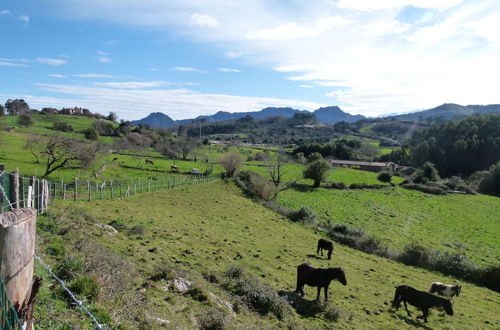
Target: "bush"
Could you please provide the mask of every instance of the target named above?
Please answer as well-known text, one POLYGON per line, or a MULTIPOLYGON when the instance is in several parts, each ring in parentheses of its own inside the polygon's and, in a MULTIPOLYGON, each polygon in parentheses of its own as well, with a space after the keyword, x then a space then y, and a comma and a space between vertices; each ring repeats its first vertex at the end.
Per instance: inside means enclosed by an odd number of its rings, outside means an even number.
POLYGON ((20 114, 17 120, 17 124, 23 126, 31 126, 33 125, 33 121, 31 117, 27 114, 20 114))
POLYGON ((381 172, 377 177, 378 180, 385 183, 390 183, 392 179, 392 177, 391 173, 387 172, 381 172))
POLYGON ((65 281, 70 281, 84 268, 84 264, 81 259, 71 258, 64 258, 54 269, 55 274, 60 278, 65 281))
POLYGON ((246 274, 239 268, 231 268, 223 274, 222 287, 234 295, 241 297, 241 299, 248 308, 250 308, 263 315, 270 313, 274 314, 280 320, 290 313, 290 307, 286 299, 286 298, 279 296, 277 292, 266 285, 261 283, 256 279, 246 274))
POLYGON ((121 222, 116 220, 113 220, 107 224, 111 226, 114 228, 118 231, 125 231, 128 227, 124 224, 121 222))
POLYGON ((354 184, 349 185, 349 189, 384 189, 385 187, 384 185, 376 184, 357 183, 352 183, 354 184))
POLYGON ((422 166, 414 175, 414 179, 412 180, 416 183, 420 183, 425 184, 428 182, 434 182, 440 179, 438 171, 433 163, 429 162, 425 162, 422 166))
POLYGON ((53 124, 53 129, 58 131, 67 132, 72 132, 73 130, 73 128, 69 123, 65 122, 58 121, 53 124))
POLYGON ((145 227, 142 225, 136 225, 132 227, 128 230, 128 235, 135 235, 140 236, 144 234, 145 232, 145 227))
POLYGON ((96 140, 98 139, 98 135, 97 131, 93 128, 88 128, 88 129, 84 131, 84 135, 86 139, 91 140, 96 140))
POLYGON ((225 170, 226 172, 226 176, 229 177, 233 177, 236 175, 243 164, 243 161, 238 153, 230 152, 223 156, 223 157, 220 161, 220 163, 225 170))
POLYGON ((46 249, 46 253, 51 256, 58 257, 62 257, 66 254, 66 250, 64 244, 59 240, 53 240, 46 249))
POLYGON ((198 314, 198 321, 200 329, 213 330, 225 329, 228 325, 230 321, 230 317, 227 312, 219 308, 210 308, 206 313, 198 314))
POLYGON ((331 166, 330 162, 326 160, 321 159, 310 163, 306 168, 303 173, 303 177, 306 179, 312 179, 314 182, 313 187, 319 187, 322 181, 324 181, 328 172, 331 170, 331 166))
POLYGON ((98 295, 99 291, 99 286, 96 279, 92 277, 88 276, 81 276, 75 280, 69 285, 69 289, 74 293, 79 296, 78 299, 82 296, 91 301, 95 301, 98 295))
POLYGON ((291 217, 293 221, 302 223, 308 225, 316 225, 316 214, 309 207, 305 206, 299 210, 294 213, 291 217))
POLYGON ((500 161, 496 165, 492 165, 484 176, 479 185, 479 191, 485 193, 489 194, 500 195, 500 161))
POLYGON ((442 195, 447 193, 442 189, 436 186, 432 186, 428 185, 413 183, 408 183, 401 185, 401 186, 406 189, 417 190, 425 193, 437 195, 442 195))
POLYGON ((116 136, 118 135, 116 131, 111 123, 103 120, 97 120, 92 124, 92 128, 93 128, 97 131, 99 135, 104 136, 116 136))
POLYGON ((244 171, 239 174, 237 179, 236 184, 242 188, 246 194, 253 198, 266 201, 275 199, 277 192, 276 187, 270 182, 258 174, 250 171, 244 171))
POLYGON ((476 281, 477 284, 482 285, 483 285, 488 288, 497 292, 500 292, 500 264, 496 264, 498 265, 492 265, 486 268, 480 270, 478 276, 479 281, 476 281))
POLYGON ((329 304, 328 305, 325 301, 326 305, 323 309, 324 309, 323 313, 326 320, 327 319, 329 321, 337 322, 341 315, 341 310, 333 305, 329 304))
POLYGON ((329 184, 324 187, 324 188, 329 189, 335 189, 344 190, 348 190, 349 188, 345 183, 341 182, 330 182, 329 184))
POLYGON ((414 242, 412 244, 405 246, 404 251, 399 255, 399 260, 405 264, 420 267, 426 267, 429 263, 429 253, 428 249, 414 242))
POLYGON ((191 296, 191 298, 195 300, 201 302, 209 300, 207 296, 201 288, 193 286, 186 291, 185 295, 191 296))

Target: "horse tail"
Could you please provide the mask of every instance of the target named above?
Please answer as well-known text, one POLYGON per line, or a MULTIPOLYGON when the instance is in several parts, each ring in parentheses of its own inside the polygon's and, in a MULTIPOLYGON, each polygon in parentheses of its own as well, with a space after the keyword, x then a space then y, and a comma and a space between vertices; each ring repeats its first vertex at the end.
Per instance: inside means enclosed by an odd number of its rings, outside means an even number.
POLYGON ((396 287, 395 295, 394 299, 392 303, 392 307, 397 309, 398 307, 399 309, 399 305, 402 299, 402 296, 403 286, 396 286, 395 289, 396 287))

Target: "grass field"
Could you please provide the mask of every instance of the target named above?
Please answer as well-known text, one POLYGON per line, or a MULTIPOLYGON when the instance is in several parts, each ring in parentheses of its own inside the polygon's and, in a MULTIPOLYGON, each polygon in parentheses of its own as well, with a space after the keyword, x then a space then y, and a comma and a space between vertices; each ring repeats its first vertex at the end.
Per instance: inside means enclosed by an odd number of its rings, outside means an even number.
MULTIPOLYGON (((316 242, 323 234, 300 224, 294 223, 247 199, 231 184, 218 181, 197 186, 182 187, 162 193, 138 195, 126 199, 93 203, 56 201, 51 205, 50 216, 41 216, 37 251, 54 266, 65 256, 85 259, 86 269, 101 285, 97 301, 90 305, 104 320, 109 317, 127 328, 136 328, 140 322, 144 328, 159 328, 158 318, 170 321, 169 328, 193 328, 200 317, 219 304, 210 299, 199 301, 201 296, 209 296, 213 293, 223 300, 238 306, 238 298, 230 295, 220 284, 207 282, 204 278, 216 278, 230 266, 238 266, 275 290, 282 290, 292 297, 295 286, 296 266, 307 261, 318 267, 342 266, 347 275, 348 286, 333 282, 330 288, 330 301, 326 307, 319 308, 311 301, 315 296, 315 290, 307 286, 305 300, 299 300, 303 306, 309 306, 301 314, 294 312, 280 320, 272 314, 262 315, 244 308, 230 317, 229 328, 267 328, 272 327, 370 329, 401 329, 418 327, 428 329, 465 329, 498 328, 500 324, 497 312, 500 305, 500 294, 462 282, 463 295, 456 299, 454 316, 450 317, 434 311, 428 324, 424 325, 402 311, 394 312, 388 308, 396 285, 405 283, 425 291, 433 280, 452 283, 453 279, 417 268, 409 267, 336 244, 332 262, 314 256, 316 242), (153 281, 149 278, 159 268, 166 265, 177 270, 184 269, 184 277, 193 281, 197 294, 180 294, 168 288, 168 280, 153 281), (118 230, 117 234, 111 234, 95 225, 114 223, 118 230), (331 310, 333 306, 339 310, 339 318, 335 324, 325 312, 325 308, 331 310), (53 248, 57 242, 64 242, 64 251, 54 257, 53 248), (142 231, 132 230, 141 227, 142 231)), ((44 272, 37 267, 37 274, 44 276, 44 287, 34 315, 40 328, 84 327, 89 324, 75 310, 66 308, 44 272)))
POLYGON ((305 189, 303 188, 285 191, 279 195, 279 203, 284 206, 296 208, 309 205, 320 218, 326 221, 330 219, 336 223, 346 223, 359 228, 382 239, 387 246, 400 250, 406 245, 414 241, 432 249, 444 249, 464 254, 479 264, 486 265, 497 262, 500 258, 500 198, 483 195, 453 195, 435 196, 399 188, 387 188, 383 190, 348 190, 305 189))

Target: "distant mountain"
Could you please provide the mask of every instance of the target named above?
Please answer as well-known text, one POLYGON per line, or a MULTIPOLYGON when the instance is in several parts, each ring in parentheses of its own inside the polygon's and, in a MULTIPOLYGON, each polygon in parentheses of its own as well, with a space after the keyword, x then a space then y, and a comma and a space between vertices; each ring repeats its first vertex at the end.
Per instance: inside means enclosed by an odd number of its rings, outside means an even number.
POLYGON ((144 124, 148 125, 152 127, 163 127, 165 128, 175 126, 177 125, 177 123, 167 115, 163 113, 159 112, 153 112, 155 113, 151 113, 146 117, 142 119, 130 122, 134 125, 144 124))
MULTIPOLYGON (((248 116, 258 119, 261 119, 278 116, 289 118, 293 117, 297 113, 310 113, 309 111, 303 110, 299 110, 288 107, 267 107, 259 111, 230 113, 231 112, 220 111, 212 115, 195 117, 195 119, 204 119, 208 122, 217 122, 229 120, 234 120, 248 116)), ((366 118, 361 115, 351 115, 342 111, 338 106, 331 106, 318 109, 311 113, 315 115, 319 122, 326 124, 333 124, 340 121, 353 122, 366 118)), ((143 123, 153 126, 168 127, 179 125, 190 124, 194 119, 186 119, 174 121, 169 117, 161 113, 153 113, 142 119, 131 122, 136 125, 143 123), (165 117, 169 119, 166 122, 160 121, 165 117)))
POLYGON ((496 113, 500 113, 500 104, 482 105, 470 105, 464 106, 457 104, 450 103, 446 103, 431 109, 400 115, 392 116, 398 120, 422 120, 430 118, 439 118, 445 120, 449 120, 454 118, 468 116, 476 114, 496 113))
POLYGON ((318 121, 322 123, 329 124, 334 124, 341 121, 345 121, 350 123, 355 122, 362 119, 365 119, 365 117, 361 115, 352 115, 347 113, 343 111, 337 106, 331 106, 327 107, 323 107, 316 110, 313 113, 318 121))

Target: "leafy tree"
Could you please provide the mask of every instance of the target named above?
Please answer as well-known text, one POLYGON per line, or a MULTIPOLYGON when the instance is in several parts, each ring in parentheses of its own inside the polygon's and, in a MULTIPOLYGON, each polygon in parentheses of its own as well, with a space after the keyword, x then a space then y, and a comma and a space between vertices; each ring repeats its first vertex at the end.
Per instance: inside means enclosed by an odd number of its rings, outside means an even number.
POLYGON ((239 154, 238 154, 234 152, 230 152, 230 153, 225 154, 221 160, 220 161, 221 166, 225 169, 227 178, 228 177, 234 177, 237 173, 243 164, 243 161, 239 154))
POLYGON ((57 169, 77 166, 78 167, 86 168, 91 165, 99 149, 99 143, 88 143, 70 139, 57 135, 52 135, 48 136, 32 136, 28 138, 26 147, 35 157, 38 162, 45 162, 45 172, 41 178, 45 178, 57 169))
POLYGON ((323 157, 320 152, 315 152, 311 154, 310 154, 308 158, 308 162, 311 163, 316 161, 324 159, 323 158, 323 157))
POLYGON ((116 122, 118 118, 117 114, 114 112, 109 112, 109 115, 105 118, 108 120, 114 122, 116 122))
POLYGON ((22 99, 16 99, 14 100, 10 99, 5 103, 5 107, 8 113, 12 115, 15 115, 29 112, 30 109, 28 104, 22 99))
POLYGON ((0 103, 0 117, 5 115, 5 109, 0 103))
POLYGON ((438 171, 434 165, 434 164, 430 162, 425 162, 422 166, 415 174, 414 181, 417 183, 421 183, 434 182, 439 180, 440 178, 438 171))
POLYGON ((483 179, 479 185, 479 190, 484 193, 500 195, 500 161, 496 164, 491 166, 487 173, 486 172, 483 179))
POLYGON ((117 132, 116 131, 111 123, 103 120, 96 120, 92 125, 93 128, 97 131, 100 136, 116 136, 117 132))
POLYGON ((331 165, 329 161, 322 159, 313 162, 309 164, 306 168, 303 173, 303 177, 306 179, 311 179, 314 181, 313 186, 318 188, 323 180, 324 181, 328 172, 331 170, 331 165))
POLYGON ((33 125, 33 121, 30 115, 24 113, 20 115, 17 120, 17 124, 21 125, 22 126, 31 126, 33 125))

